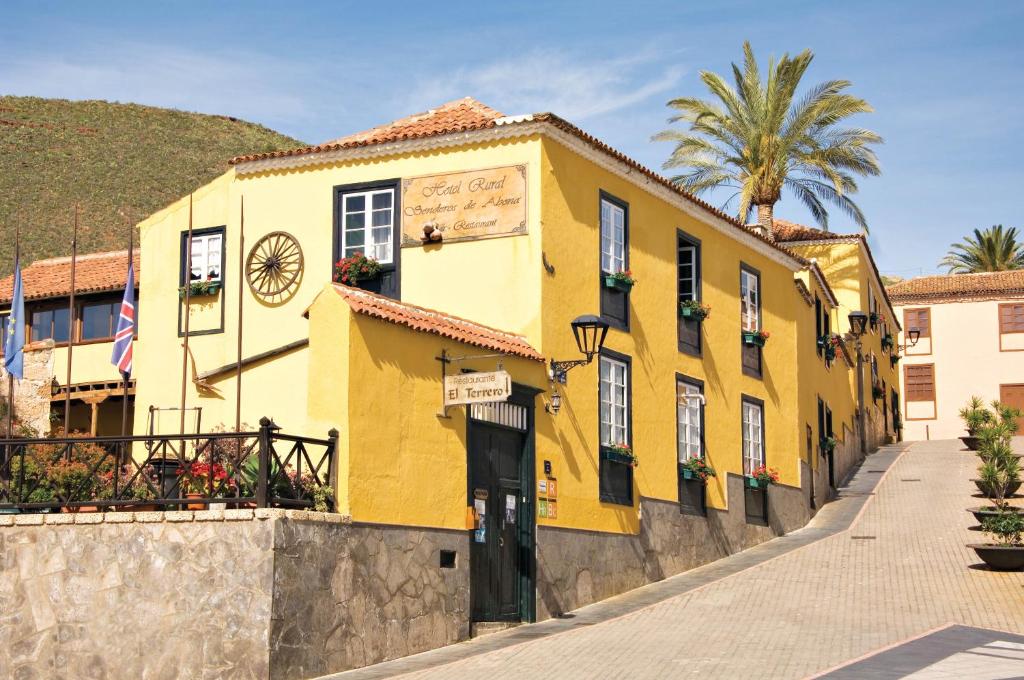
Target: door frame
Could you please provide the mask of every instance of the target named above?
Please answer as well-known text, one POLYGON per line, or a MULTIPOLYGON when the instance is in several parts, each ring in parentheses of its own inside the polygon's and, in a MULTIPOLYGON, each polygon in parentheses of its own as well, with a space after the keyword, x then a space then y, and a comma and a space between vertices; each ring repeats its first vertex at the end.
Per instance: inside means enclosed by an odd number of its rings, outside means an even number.
MULTIPOLYGON (((521 560, 520 564, 519 605, 521 622, 536 622, 536 551, 535 504, 536 487, 535 476, 535 397, 544 390, 513 382, 511 395, 507 402, 526 408, 527 429, 523 431, 498 424, 474 420, 470 414, 470 407, 466 406, 466 489, 468 506, 473 506, 473 494, 471 469, 472 461, 471 441, 473 429, 479 427, 511 430, 523 434, 523 449, 521 453, 520 482, 523 495, 517 509, 517 529, 521 560)), ((472 541, 472 529, 469 529, 470 541, 472 541)), ((470 578, 470 590, 474 586, 470 578)), ((470 559, 473 551, 469 551, 470 559)))

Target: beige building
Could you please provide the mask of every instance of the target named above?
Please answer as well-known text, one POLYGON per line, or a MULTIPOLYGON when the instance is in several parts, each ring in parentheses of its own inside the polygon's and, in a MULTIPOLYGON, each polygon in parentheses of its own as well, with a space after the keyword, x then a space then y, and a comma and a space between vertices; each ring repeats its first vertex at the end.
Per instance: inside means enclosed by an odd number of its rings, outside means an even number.
POLYGON ((904 398, 904 437, 909 440, 946 439, 962 436, 965 431, 957 413, 973 394, 989 401, 998 400, 1024 409, 1024 271, 1001 272, 920 277, 889 286, 888 292, 900 316, 904 332, 898 342, 905 345, 909 329, 920 329, 920 339, 916 345, 905 349, 900 372, 904 398))

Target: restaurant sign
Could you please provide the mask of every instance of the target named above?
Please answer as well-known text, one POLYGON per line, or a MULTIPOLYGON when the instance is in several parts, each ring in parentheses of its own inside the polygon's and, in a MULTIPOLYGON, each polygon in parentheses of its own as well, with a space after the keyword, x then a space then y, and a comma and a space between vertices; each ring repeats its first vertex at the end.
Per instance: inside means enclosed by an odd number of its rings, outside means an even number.
POLYGON ((402 243, 403 247, 423 245, 425 234, 438 230, 444 243, 523 234, 527 233, 527 208, 526 165, 517 165, 489 169, 403 179, 402 185, 402 243))
POLYGON ((444 376, 444 407, 463 404, 507 401, 512 392, 512 382, 509 374, 505 371, 496 371, 492 372, 478 372, 444 376))

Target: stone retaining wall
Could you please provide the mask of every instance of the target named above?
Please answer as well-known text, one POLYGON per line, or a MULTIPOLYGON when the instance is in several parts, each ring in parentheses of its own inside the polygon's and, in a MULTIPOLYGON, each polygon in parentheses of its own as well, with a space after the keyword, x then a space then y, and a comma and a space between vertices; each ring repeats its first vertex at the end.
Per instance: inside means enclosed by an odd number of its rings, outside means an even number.
POLYGON ((183 680, 195 678, 302 678, 347 669, 433 648, 468 637, 468 545, 462 533, 353 525, 340 515, 274 510, 215 510, 199 512, 103 513, 0 515, 0 640, 0 678, 78 678, 183 680), (437 557, 441 548, 458 551, 455 569, 439 569, 437 557))
POLYGON ((539 526, 537 534, 537 618, 542 620, 671 576, 724 557, 805 525, 810 518, 806 490, 774 484, 769 489, 769 527, 748 524, 745 519, 743 477, 729 474, 727 480, 729 510, 708 509, 708 517, 681 514, 677 503, 641 497, 640 534, 633 536, 539 526))

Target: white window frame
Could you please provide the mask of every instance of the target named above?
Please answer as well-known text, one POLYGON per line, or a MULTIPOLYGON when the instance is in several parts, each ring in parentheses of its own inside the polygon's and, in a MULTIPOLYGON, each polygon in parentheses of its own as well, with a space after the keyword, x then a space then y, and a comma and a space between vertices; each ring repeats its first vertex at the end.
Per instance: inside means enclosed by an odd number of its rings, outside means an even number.
POLYGON ((763 420, 763 405, 747 400, 742 400, 742 443, 743 467, 745 475, 750 476, 756 468, 765 465, 763 420))
POLYGON ((343 192, 341 196, 341 221, 342 257, 349 257, 355 252, 360 252, 382 264, 394 264, 395 187, 384 187, 362 191, 343 192), (349 229, 347 225, 347 216, 358 213, 363 214, 363 225, 361 229, 349 229), (388 194, 391 198, 390 208, 373 209, 373 197, 388 194), (373 225, 373 216, 375 212, 382 212, 386 210, 390 212, 390 219, 386 225, 373 225), (363 231, 363 244, 356 246, 348 246, 348 234, 359 230, 363 231), (360 211, 349 211, 348 206, 349 198, 364 197, 364 208, 360 211), (374 230, 386 230, 387 238, 383 241, 375 241, 374 230))
POLYGON ((223 252, 224 234, 220 231, 203 234, 193 234, 191 240, 191 249, 189 261, 190 265, 188 281, 193 282, 203 281, 220 282, 223 277, 223 252), (218 271, 217 276, 210 276, 210 271, 214 268, 218 271), (193 275, 198 269, 198 277, 193 279, 193 275), (214 243, 218 244, 216 248, 211 247, 214 243))
POLYGON ((702 390, 699 386, 681 379, 677 379, 676 399, 677 403, 677 458, 679 463, 683 463, 692 458, 703 458, 703 405, 701 399, 690 397, 702 394, 702 390))
POLYGON ((626 270, 626 223, 625 208, 603 197, 600 203, 601 267, 603 273, 612 274, 626 270))
POLYGON ((679 282, 679 301, 694 300, 698 300, 698 286, 699 282, 698 273, 698 246, 688 242, 678 247, 677 277, 679 282), (681 254, 687 251, 690 255, 690 277, 684 278, 678 270, 682 268, 681 254), (688 297, 682 290, 682 282, 688 281, 691 291, 688 297))
POLYGON ((743 331, 750 332, 756 332, 760 330, 761 321, 760 316, 760 276, 745 269, 741 269, 741 326, 743 331))
POLYGON ((629 365, 625 362, 605 356, 600 356, 599 396, 600 402, 600 444, 606 447, 629 443, 629 425, 629 365))

